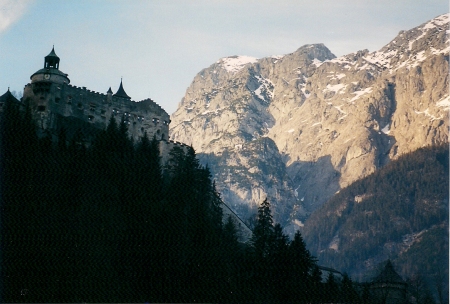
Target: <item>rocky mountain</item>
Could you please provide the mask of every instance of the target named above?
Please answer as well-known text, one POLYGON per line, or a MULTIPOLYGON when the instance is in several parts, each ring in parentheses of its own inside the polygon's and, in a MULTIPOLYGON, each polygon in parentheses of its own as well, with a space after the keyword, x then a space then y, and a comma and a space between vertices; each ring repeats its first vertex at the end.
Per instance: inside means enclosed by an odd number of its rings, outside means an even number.
POLYGON ((447 144, 438 146, 421 148, 413 152, 406 153, 370 175, 353 183, 334 196, 313 213, 307 220, 301 231, 309 249, 324 264, 347 273, 359 281, 368 281, 379 263, 391 259, 402 278, 411 278, 419 274, 427 281, 434 293, 437 286, 445 287, 448 296, 448 226, 449 174, 449 149, 447 144))
POLYGON ((450 14, 444 14, 408 31, 402 31, 389 43, 377 52, 363 50, 337 58, 322 44, 306 45, 289 54, 258 59, 245 56, 233 56, 221 59, 196 75, 175 113, 171 117, 171 139, 193 145, 202 162, 209 165, 225 202, 243 218, 267 196, 273 205, 275 220, 292 229, 303 225, 303 221, 315 210, 342 188, 370 174, 399 156, 422 147, 448 141, 448 124, 450 104, 448 83, 449 49, 448 29, 450 14))

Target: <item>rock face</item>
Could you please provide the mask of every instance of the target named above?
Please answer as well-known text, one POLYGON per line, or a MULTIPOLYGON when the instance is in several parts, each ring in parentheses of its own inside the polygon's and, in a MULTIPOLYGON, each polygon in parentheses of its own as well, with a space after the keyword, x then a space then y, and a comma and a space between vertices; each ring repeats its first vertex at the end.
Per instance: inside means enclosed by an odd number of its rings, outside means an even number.
POLYGON ((171 119, 171 138, 193 146, 203 162, 209 165, 224 199, 237 213, 245 218, 248 210, 254 208, 267 196, 273 205, 275 220, 291 228, 302 224, 303 220, 341 188, 371 173, 398 156, 424 146, 448 141, 448 115, 450 106, 448 82, 449 40, 446 32, 450 16, 445 14, 408 31, 401 31, 395 39, 376 52, 360 51, 337 58, 322 44, 306 45, 290 54, 259 59, 243 56, 235 56, 223 58, 197 74, 171 119))

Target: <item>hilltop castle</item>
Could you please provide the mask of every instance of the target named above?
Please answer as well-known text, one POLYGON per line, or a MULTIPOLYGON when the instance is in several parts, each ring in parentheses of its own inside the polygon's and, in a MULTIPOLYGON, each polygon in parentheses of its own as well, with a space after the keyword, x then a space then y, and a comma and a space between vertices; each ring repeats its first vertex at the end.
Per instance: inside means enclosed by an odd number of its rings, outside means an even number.
MULTIPOLYGON (((67 138, 71 138, 76 131, 81 131, 84 143, 88 144, 92 142, 99 131, 105 130, 112 116, 118 123, 124 121, 128 126, 128 133, 136 142, 146 133, 150 139, 155 136, 159 143, 162 164, 167 163, 170 151, 176 146, 182 147, 186 152, 187 144, 169 140, 170 115, 150 98, 138 102, 132 101, 124 90, 122 80, 117 91, 114 95, 110 87, 106 94, 91 91, 84 87, 78 87, 71 85, 67 74, 63 73, 59 68, 60 58, 55 54, 54 47, 44 60, 44 67, 30 76, 31 82, 25 85, 23 96, 20 101, 15 98, 9 90, 4 94, 0 96, 0 115, 3 111, 3 107, 6 102, 11 101, 19 103, 23 111, 25 106, 29 106, 40 136, 47 134, 56 139, 62 127, 66 130, 67 138)), ((241 234, 241 240, 245 241, 250 238, 251 231, 242 221, 225 203, 221 205, 226 219, 230 215, 236 222, 241 234)))
POLYGON ((31 82, 24 87, 22 102, 31 107, 32 114, 41 132, 48 132, 53 135, 62 127, 70 129, 78 128, 82 130, 87 141, 91 140, 96 130, 104 130, 112 116, 118 122, 123 121, 128 124, 128 131, 135 141, 146 133, 149 138, 155 137, 159 140, 168 141, 170 115, 151 99, 146 99, 139 102, 132 101, 123 88, 122 80, 117 91, 114 95, 110 87, 106 94, 91 91, 83 87, 71 86, 69 76, 60 70, 60 59, 56 54, 53 48, 49 54, 45 56, 44 67, 30 76, 31 82))

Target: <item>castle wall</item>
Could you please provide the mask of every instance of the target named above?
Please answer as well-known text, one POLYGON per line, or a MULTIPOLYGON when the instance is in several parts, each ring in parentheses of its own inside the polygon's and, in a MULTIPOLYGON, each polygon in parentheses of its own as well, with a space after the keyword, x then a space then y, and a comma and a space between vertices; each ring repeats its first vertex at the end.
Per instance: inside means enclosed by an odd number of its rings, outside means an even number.
POLYGON ((71 117, 89 123, 95 128, 104 130, 108 124, 111 116, 115 118, 117 123, 121 123, 122 118, 128 125, 129 134, 137 141, 146 131, 148 138, 168 139, 169 130, 170 116, 158 105, 149 99, 144 100, 140 102, 135 102, 128 99, 115 96, 111 94, 103 94, 86 89, 86 87, 77 87, 66 83, 60 84, 47 81, 35 81, 26 85, 24 89, 23 100, 31 105, 32 113, 40 128, 44 130, 55 131, 61 127, 58 123, 57 116, 71 117))

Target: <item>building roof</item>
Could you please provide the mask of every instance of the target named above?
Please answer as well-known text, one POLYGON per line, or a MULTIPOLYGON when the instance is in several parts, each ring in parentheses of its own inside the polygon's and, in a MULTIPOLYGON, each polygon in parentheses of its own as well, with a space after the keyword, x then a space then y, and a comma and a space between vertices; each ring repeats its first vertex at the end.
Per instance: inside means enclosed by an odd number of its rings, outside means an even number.
POLYGON ((20 101, 10 92, 9 87, 7 91, 7 92, 0 96, 0 101, 1 103, 5 103, 10 100, 14 101, 15 102, 20 103, 20 101))
POLYGON ((64 73, 59 70, 55 68, 44 68, 37 71, 30 76, 30 80, 34 75, 39 74, 54 74, 62 76, 68 78, 68 74, 64 73))
POLYGON ((373 279, 373 283, 400 283, 405 284, 405 282, 400 276, 394 269, 392 264, 390 260, 388 260, 383 270, 373 279))
POLYGON ((111 89, 111 88, 110 86, 107 92, 107 94, 112 94, 113 93, 111 89))
POLYGON ((55 57, 59 59, 59 58, 56 54, 54 50, 54 45, 51 51, 46 57, 55 57))
POLYGON ((126 93, 123 88, 122 81, 122 79, 118 90, 113 96, 120 97, 124 98, 131 99, 131 97, 129 97, 126 93))

